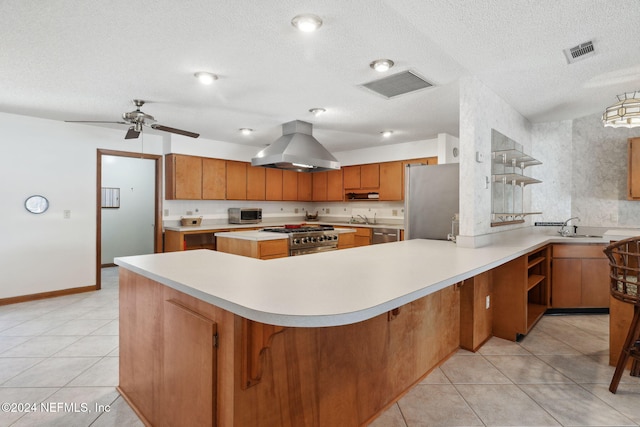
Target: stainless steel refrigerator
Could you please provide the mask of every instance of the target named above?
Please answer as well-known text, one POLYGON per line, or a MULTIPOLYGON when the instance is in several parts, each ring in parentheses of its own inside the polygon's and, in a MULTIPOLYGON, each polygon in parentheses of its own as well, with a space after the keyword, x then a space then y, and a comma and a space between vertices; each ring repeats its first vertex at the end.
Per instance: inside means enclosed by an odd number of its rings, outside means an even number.
MULTIPOLYGON (((407 166, 405 172, 405 202, 404 217, 405 239, 427 239, 446 240, 455 224, 454 219, 459 212, 459 163, 437 165, 427 165, 415 164, 407 166)), ((453 233, 458 233, 456 229, 453 233)))

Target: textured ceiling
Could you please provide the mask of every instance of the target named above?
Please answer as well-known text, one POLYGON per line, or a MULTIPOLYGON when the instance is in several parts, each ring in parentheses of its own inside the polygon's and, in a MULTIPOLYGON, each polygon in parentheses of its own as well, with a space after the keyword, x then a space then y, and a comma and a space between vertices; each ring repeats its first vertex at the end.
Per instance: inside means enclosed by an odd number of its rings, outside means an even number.
POLYGON ((314 134, 331 152, 432 138, 442 132, 458 135, 458 78, 473 74, 533 123, 595 114, 616 101, 615 95, 640 88, 640 28, 636 22, 640 14, 639 0, 442 0, 258 1, 153 0, 124 1, 54 0, 43 1, 1 0, 0 5, 0 111, 59 120, 120 120, 122 112, 134 110, 133 98, 148 100, 143 109, 161 124, 200 133, 202 138, 263 146, 279 137, 282 123, 301 119, 314 123, 314 134), (359 85, 405 69, 416 71, 435 87, 386 100, 359 85), (298 33, 289 22, 299 13, 313 13, 323 18, 325 24, 314 34, 298 33), (562 50, 589 40, 593 40, 597 54, 568 66, 562 50), (384 75, 373 71, 368 64, 378 58, 391 58, 397 65, 384 75), (193 76, 195 71, 211 71, 220 77, 212 86, 201 86, 193 76), (307 111, 316 106, 328 111, 317 118, 307 111), (247 138, 237 131, 245 126, 256 131, 247 138), (381 130, 394 129, 391 139, 382 140, 381 130))

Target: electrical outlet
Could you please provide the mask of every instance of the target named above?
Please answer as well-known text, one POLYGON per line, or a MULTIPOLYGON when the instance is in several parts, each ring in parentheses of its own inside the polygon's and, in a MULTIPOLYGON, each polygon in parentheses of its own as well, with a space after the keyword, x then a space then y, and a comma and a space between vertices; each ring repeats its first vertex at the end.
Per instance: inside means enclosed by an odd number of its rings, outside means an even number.
POLYGON ((294 208, 294 212, 295 214, 299 213, 299 209, 298 208, 294 208))
POLYGON ((193 215, 193 211, 186 211, 186 215, 193 215))
POLYGON ((326 208, 326 212, 325 210, 326 214, 330 214, 330 208, 326 208))
POLYGON ((164 216, 169 216, 169 209, 164 209, 164 216))
POLYGON ((392 212, 392 216, 398 216, 398 212, 397 209, 393 209, 392 212))
POLYGON ((487 295, 486 298, 486 302, 485 306, 487 310, 488 309, 490 308, 490 295, 487 295))
POLYGON ((70 219, 71 217, 71 211, 69 210, 65 210, 64 209, 63 214, 64 219, 70 219))

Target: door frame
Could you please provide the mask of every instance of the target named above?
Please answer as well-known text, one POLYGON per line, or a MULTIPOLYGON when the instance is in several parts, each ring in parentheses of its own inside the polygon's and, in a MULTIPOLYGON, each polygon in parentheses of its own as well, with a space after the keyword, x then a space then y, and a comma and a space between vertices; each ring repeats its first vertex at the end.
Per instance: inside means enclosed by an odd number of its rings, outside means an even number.
POLYGON ((102 212, 101 199, 102 177, 102 156, 106 155, 155 160, 155 173, 154 218, 155 222, 154 233, 154 252, 158 253, 163 251, 162 238, 161 214, 162 206, 162 162, 163 156, 159 155, 129 152, 104 149, 97 149, 96 210, 96 290, 101 289, 101 270, 102 266, 101 253, 101 238, 102 212))

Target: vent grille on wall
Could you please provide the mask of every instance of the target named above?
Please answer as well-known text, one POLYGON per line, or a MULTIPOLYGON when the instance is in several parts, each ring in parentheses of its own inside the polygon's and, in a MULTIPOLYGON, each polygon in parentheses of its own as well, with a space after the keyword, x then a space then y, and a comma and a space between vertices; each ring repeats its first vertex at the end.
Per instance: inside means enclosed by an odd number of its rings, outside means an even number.
POLYGON ((576 62, 576 61, 584 59, 595 54, 594 46, 592 41, 588 41, 574 47, 563 50, 569 64, 576 62))
POLYGON ((412 71, 405 71, 364 84, 360 85, 386 98, 391 98, 419 90, 428 88, 433 86, 433 85, 412 71))

